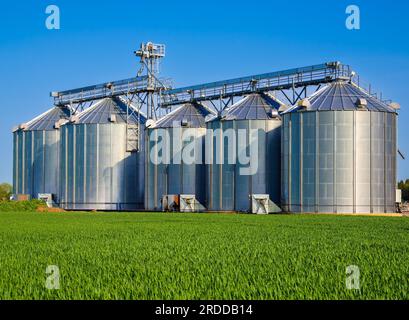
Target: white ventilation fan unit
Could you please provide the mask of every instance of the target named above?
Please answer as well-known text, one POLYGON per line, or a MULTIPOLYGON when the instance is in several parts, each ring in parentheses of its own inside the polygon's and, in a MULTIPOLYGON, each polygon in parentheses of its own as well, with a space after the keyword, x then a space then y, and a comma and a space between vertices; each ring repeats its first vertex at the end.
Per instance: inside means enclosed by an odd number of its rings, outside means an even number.
POLYGON ((259 214, 263 214, 276 213, 281 212, 281 209, 275 203, 271 201, 268 194, 251 194, 252 213, 259 214))
POLYGON ((53 207, 54 205, 53 195, 49 193, 39 193, 38 195, 38 199, 44 201, 49 208, 53 207))
POLYGON ((205 207, 197 200, 195 195, 191 195, 181 194, 180 197, 180 212, 200 212, 205 210, 205 207))

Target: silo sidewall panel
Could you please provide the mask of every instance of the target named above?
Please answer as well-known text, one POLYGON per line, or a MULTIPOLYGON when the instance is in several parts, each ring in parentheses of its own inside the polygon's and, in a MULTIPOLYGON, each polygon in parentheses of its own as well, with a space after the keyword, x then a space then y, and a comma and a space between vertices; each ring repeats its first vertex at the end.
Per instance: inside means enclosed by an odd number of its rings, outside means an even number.
POLYGON ((221 176, 222 176, 221 183, 222 181, 221 187, 222 191, 221 192, 222 197, 221 202, 221 209, 224 211, 238 211, 239 209, 237 201, 234 196, 236 186, 235 181, 235 164, 231 163, 233 159, 229 160, 230 156, 232 159, 230 148, 234 149, 235 145, 234 136, 227 133, 231 130, 235 131, 235 121, 221 121, 222 130, 222 134, 220 142, 223 160, 221 176))
POLYGON ((44 168, 43 166, 44 174, 44 189, 40 189, 40 193, 49 193, 53 195, 56 202, 59 203, 59 158, 60 130, 51 130, 49 131, 44 131, 44 168))
POLYGON ((206 178, 205 155, 205 144, 206 128, 196 128, 196 150, 200 150, 196 155, 195 176, 195 191, 196 197, 201 204, 205 204, 206 182, 206 178))
POLYGON ((75 181, 74 185, 75 191, 74 189, 75 197, 75 205, 81 207, 85 202, 85 185, 86 181, 85 176, 86 178, 85 150, 84 146, 87 138, 86 133, 86 125, 75 125, 75 136, 76 142, 73 147, 75 150, 75 163, 73 164, 75 167, 75 175, 74 179, 75 181))
POLYGON ((33 154, 33 162, 32 166, 33 170, 33 197, 37 199, 39 192, 40 194, 45 187, 45 183, 46 176, 45 178, 46 162, 46 144, 45 137, 46 131, 34 131, 33 134, 34 153, 33 154))
POLYGON ((385 143, 386 151, 386 162, 385 166, 386 170, 386 212, 395 212, 396 182, 396 157, 397 153, 396 138, 396 114, 391 113, 387 113, 386 116, 387 117, 385 122, 386 128, 386 139, 385 143))
POLYGON ((166 154, 168 146, 162 142, 164 131, 159 132, 159 129, 148 129, 148 134, 147 138, 148 146, 146 156, 147 157, 146 162, 147 174, 146 172, 147 199, 146 208, 149 210, 161 210, 161 202, 162 196, 166 193, 167 177, 166 169, 168 164, 164 164, 160 157, 163 159, 163 155, 166 154))
POLYGON ((34 169, 33 141, 33 131, 25 131, 24 134, 24 162, 25 166, 24 175, 25 194, 29 194, 33 198, 37 198, 37 195, 35 194, 34 185, 33 175, 34 169))
POLYGON ((99 163, 97 162, 98 156, 98 143, 99 139, 98 134, 98 129, 96 124, 84 124, 86 132, 85 151, 85 180, 84 182, 85 186, 84 205, 88 203, 90 205, 96 205, 98 201, 98 173, 99 163))
POLYGON ((19 171, 18 164, 19 151, 18 146, 18 135, 19 131, 15 131, 13 134, 13 194, 17 194, 19 193, 18 182, 19 171))
MULTIPOLYGON (((249 210, 249 197, 251 193, 256 193, 252 189, 258 176, 259 171, 263 168, 258 167, 256 173, 251 175, 242 174, 244 168, 250 170, 250 166, 255 166, 255 163, 251 163, 250 144, 250 129, 256 129, 257 125, 256 120, 239 120, 235 121, 236 143, 237 146, 236 151, 237 164, 235 167, 234 177, 235 193, 234 197, 235 199, 235 206, 234 210, 246 212, 249 210), (244 151, 244 157, 249 160, 249 163, 239 163, 239 152, 244 151), (239 139, 239 131, 245 132, 245 139, 239 139)), ((262 156, 263 158, 264 151, 259 149, 258 161, 262 156)), ((228 158, 226 156, 225 161, 227 162, 228 158)))
POLYGON ((383 213, 385 210, 385 178, 384 174, 385 170, 385 152, 384 129, 384 113, 380 112, 371 112, 371 185, 372 212, 377 213, 383 213))
POLYGON ((346 213, 354 213, 354 146, 353 140, 354 128, 354 111, 334 111, 335 119, 335 159, 334 157, 335 179, 336 182, 335 189, 334 205, 336 209, 335 212, 346 213))
POLYGON ((266 145, 262 147, 265 148, 266 166, 266 194, 269 194, 270 198, 275 204, 280 205, 281 193, 281 131, 282 121, 277 119, 266 121, 266 145))
POLYGON ((196 183, 195 185, 196 167, 195 162, 191 163, 186 163, 184 155, 192 156, 194 155, 188 151, 192 149, 187 146, 194 146, 197 133, 194 128, 182 128, 181 133, 182 133, 181 137, 182 145, 182 154, 181 177, 181 183, 180 194, 191 194, 196 195, 196 183))
POLYGON ((310 213, 315 212, 316 196, 315 192, 316 190, 316 138, 316 114, 313 112, 304 112, 302 116, 303 117, 302 134, 303 139, 302 144, 303 155, 301 160, 302 172, 302 212, 308 212, 310 213))
POLYGON ((17 158, 18 166, 18 173, 19 171, 18 178, 18 192, 19 194, 23 194, 25 193, 24 182, 24 138, 24 132, 20 130, 18 133, 18 160, 17 158))
POLYGON ((137 169, 137 191, 135 192, 137 205, 138 209, 143 209, 144 207, 145 185, 145 150, 146 146, 144 137, 143 136, 145 129, 144 127, 141 127, 139 131, 141 136, 142 137, 139 137, 140 146, 138 151, 136 155, 137 169))
POLYGON ((67 189, 66 186, 66 172, 67 164, 66 143, 66 135, 67 129, 66 125, 65 125, 61 127, 60 146, 60 156, 59 160, 60 166, 60 174, 59 178, 60 184, 60 191, 59 193, 60 197, 60 205, 63 209, 67 209, 66 196, 67 189))
POLYGON ((156 142, 160 143, 157 150, 156 158, 157 163, 158 164, 154 165, 156 186, 155 187, 155 199, 154 206, 155 210, 162 210, 162 199, 165 194, 170 194, 170 190, 168 189, 169 179, 169 159, 165 159, 166 155, 170 155, 169 153, 171 149, 170 145, 171 141, 165 142, 164 141, 166 134, 166 129, 160 129, 163 131, 156 130, 156 142))
POLYGON ((334 213, 334 112, 330 111, 319 112, 319 137, 318 139, 319 143, 318 164, 319 188, 318 206, 320 212, 330 213, 334 213))
POLYGON ((167 180, 166 185, 166 194, 182 194, 182 186, 183 168, 181 164, 181 155, 182 151, 177 149, 177 144, 179 144, 179 148, 183 146, 182 137, 181 133, 183 129, 179 128, 176 131, 172 128, 167 128, 166 131, 169 135, 170 140, 169 143, 169 148, 168 152, 170 152, 170 162, 167 166, 166 176, 167 180))
POLYGON ((112 153, 111 155, 112 147, 112 139, 111 124, 98 124, 98 134, 99 138, 98 145, 98 179, 98 206, 102 205, 108 211, 112 202, 111 193, 112 173, 112 169, 111 165, 112 161, 112 153))
POLYGON ((76 159, 75 154, 75 143, 76 145, 75 137, 76 139, 75 132, 75 125, 67 125, 67 156, 68 160, 67 171, 67 202, 72 209, 76 209, 75 203, 75 163, 76 159))
POLYGON ((147 129, 145 135, 146 145, 145 168, 145 209, 150 210, 154 210, 154 190, 156 182, 154 176, 154 167, 153 163, 151 159, 151 155, 154 143, 150 140, 154 135, 154 131, 151 129, 147 129))
POLYGON ((290 149, 290 163, 291 177, 290 181, 291 191, 290 195, 291 211, 297 212, 301 212, 301 193, 302 189, 301 180, 301 140, 302 124, 301 120, 302 114, 298 113, 292 115, 291 119, 290 138, 291 136, 290 149))
POLYGON ((281 204, 283 211, 290 211, 289 204, 289 197, 290 179, 289 172, 290 168, 289 163, 289 149, 290 144, 289 137, 289 129, 292 113, 288 113, 283 116, 282 135, 281 139, 282 143, 282 148, 281 159, 282 157, 281 166, 282 177, 281 198, 281 204))
POLYGON ((355 181, 355 213, 371 213, 371 121, 370 123, 371 113, 363 111, 361 112, 357 111, 355 112, 356 122, 355 126, 356 134, 356 140, 355 181))

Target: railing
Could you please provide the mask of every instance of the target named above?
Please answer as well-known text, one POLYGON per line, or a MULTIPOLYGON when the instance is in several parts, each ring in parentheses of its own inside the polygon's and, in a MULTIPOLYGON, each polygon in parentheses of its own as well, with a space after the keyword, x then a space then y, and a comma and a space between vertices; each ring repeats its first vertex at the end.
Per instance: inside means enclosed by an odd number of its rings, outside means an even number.
POLYGON ((166 107, 187 102, 194 100, 198 101, 219 99, 246 94, 253 92, 258 92, 289 89, 304 86, 332 82, 342 78, 349 78, 352 76, 350 67, 337 62, 331 62, 323 64, 275 72, 256 75, 227 80, 180 88, 162 91, 161 100, 161 106, 166 107))
POLYGON ((142 77, 137 77, 111 82, 69 90, 58 92, 52 92, 51 95, 54 99, 54 105, 63 105, 74 104, 88 101, 101 99, 107 97, 122 96, 120 95, 132 94, 145 91, 148 89, 148 79, 147 75, 142 77))

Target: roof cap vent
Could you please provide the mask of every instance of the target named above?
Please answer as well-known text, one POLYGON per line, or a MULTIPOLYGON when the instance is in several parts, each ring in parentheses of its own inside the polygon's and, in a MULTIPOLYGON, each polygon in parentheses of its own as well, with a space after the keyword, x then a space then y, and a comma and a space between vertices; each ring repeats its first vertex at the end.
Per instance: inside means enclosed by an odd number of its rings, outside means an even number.
POLYGON ((309 98, 307 98, 300 100, 298 103, 298 107, 303 110, 304 110, 310 107, 311 105, 309 100, 307 99, 309 98))
POLYGON ((109 119, 109 121, 113 123, 117 121, 116 115, 114 114, 110 114, 109 119))
POLYGON ((156 124, 155 120, 151 119, 149 119, 146 121, 145 128, 150 128, 155 126, 156 124))
POLYGON ((288 106, 284 104, 280 104, 280 106, 278 110, 279 113, 286 111, 289 107, 288 106))
POLYGON ((62 119, 58 120, 56 123, 55 121, 54 128, 55 129, 60 129, 61 125, 65 124, 67 121, 65 119, 62 119))
POLYGON ((392 102, 388 105, 395 110, 400 110, 400 104, 396 102, 392 102))
POLYGON ((367 100, 363 98, 357 98, 356 103, 355 101, 355 105, 359 108, 366 108, 367 106, 367 100))
POLYGON ((189 122, 187 119, 183 118, 181 121, 181 126, 186 127, 188 126, 189 122))
POLYGON ((213 114, 209 114, 205 116, 205 122, 207 122, 215 118, 215 115, 213 114))
POLYGON ((72 123, 75 123, 79 121, 79 117, 76 115, 72 115, 74 116, 71 116, 69 120, 71 124, 72 123))
POLYGON ((270 112, 271 117, 273 118, 277 118, 279 117, 279 113, 277 109, 272 108, 270 112))

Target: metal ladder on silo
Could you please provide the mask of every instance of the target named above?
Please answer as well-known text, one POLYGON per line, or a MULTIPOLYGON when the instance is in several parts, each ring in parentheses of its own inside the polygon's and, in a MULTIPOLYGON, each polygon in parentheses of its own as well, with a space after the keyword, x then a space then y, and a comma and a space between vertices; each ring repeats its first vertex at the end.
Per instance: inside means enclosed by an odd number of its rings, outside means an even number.
POLYGON ((126 143, 127 147, 127 152, 137 152, 139 149, 139 124, 129 123, 128 121, 127 128, 127 139, 126 143))
POLYGON ((127 108, 127 119, 126 123, 127 127, 126 138, 126 151, 129 152, 138 152, 139 150, 139 142, 140 134, 139 130, 140 126, 140 118, 139 107, 137 112, 136 110, 130 108, 130 106, 132 99, 128 99, 128 97, 126 98, 127 108), (134 116, 138 119, 136 123, 135 123, 129 120, 134 116))

